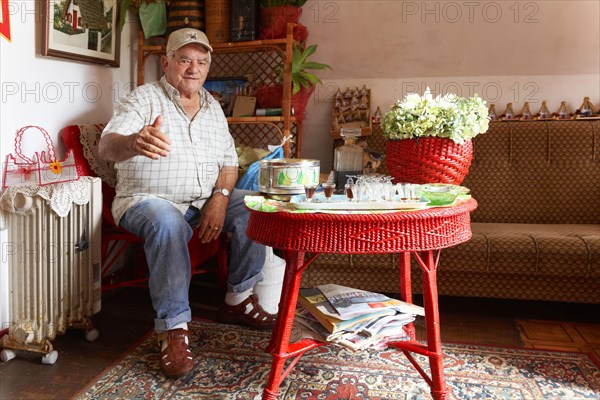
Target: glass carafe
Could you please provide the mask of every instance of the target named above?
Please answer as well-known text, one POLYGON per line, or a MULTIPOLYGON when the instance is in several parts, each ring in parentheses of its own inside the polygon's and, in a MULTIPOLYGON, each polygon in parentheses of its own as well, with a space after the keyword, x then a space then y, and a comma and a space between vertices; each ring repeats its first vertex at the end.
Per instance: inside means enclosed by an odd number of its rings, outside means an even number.
POLYGON ((344 144, 336 148, 334 152, 334 169, 336 173, 336 186, 338 190, 343 190, 349 175, 359 175, 362 173, 363 161, 363 156, 364 152, 363 148, 356 144, 356 140, 361 134, 361 128, 342 128, 340 131, 340 136, 344 139, 344 144))

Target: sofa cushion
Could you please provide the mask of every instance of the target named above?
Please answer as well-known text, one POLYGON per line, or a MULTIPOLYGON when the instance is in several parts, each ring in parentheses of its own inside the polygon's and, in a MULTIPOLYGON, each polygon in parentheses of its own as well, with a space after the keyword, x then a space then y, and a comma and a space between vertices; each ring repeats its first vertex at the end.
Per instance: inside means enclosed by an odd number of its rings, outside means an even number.
POLYGON ((443 250, 440 260, 439 270, 471 271, 476 272, 495 272, 552 276, 600 277, 600 225, 568 224, 514 224, 492 223, 471 223, 473 237, 467 242, 455 247, 443 250))
MULTIPOLYGON (((600 304, 600 280, 570 276, 547 276, 539 274, 534 275, 487 272, 482 273, 474 272, 462 272, 442 269, 438 271, 438 288, 440 295, 468 297, 477 297, 562 302, 600 304)), ((414 279, 413 288, 414 293, 420 293, 420 281, 414 279)), ((413 265, 413 277, 419 272, 413 265)))
POLYGON ((462 185, 470 188, 473 196, 478 202, 478 207, 472 214, 472 220, 476 222, 552 224, 566 223, 585 224, 600 224, 600 121, 574 121, 494 122, 488 132, 473 139, 474 159, 469 172, 462 185))

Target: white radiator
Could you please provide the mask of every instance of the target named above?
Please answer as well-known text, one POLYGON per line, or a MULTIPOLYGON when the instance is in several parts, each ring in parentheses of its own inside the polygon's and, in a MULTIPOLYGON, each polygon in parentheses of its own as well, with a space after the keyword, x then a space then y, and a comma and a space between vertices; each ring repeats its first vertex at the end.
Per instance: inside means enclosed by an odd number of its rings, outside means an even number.
POLYGON ((59 217, 41 197, 31 197, 21 194, 16 198, 25 213, 7 213, 8 238, 7 251, 9 274, 9 301, 10 323, 7 334, 0 341, 2 362, 14 357, 14 352, 6 349, 16 349, 46 353, 42 362, 50 364, 56 360, 57 352, 53 350, 51 341, 71 327, 86 329, 86 339, 94 341, 98 334, 91 324, 91 317, 100 310, 101 299, 100 259, 102 204, 101 182, 99 178, 88 178, 90 201, 82 206, 73 203, 67 217, 59 217))

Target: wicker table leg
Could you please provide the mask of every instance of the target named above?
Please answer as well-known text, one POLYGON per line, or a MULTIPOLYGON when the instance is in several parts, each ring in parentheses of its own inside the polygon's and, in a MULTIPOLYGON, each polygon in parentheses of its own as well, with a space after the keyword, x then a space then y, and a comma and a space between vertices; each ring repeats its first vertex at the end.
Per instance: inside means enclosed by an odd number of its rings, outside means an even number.
POLYGON ((441 344, 440 321, 439 317, 438 298, 436 275, 437 265, 437 260, 434 256, 433 251, 420 253, 420 262, 423 272, 423 299, 425 311, 425 315, 427 336, 427 345, 429 352, 429 359, 431 374, 431 393, 434 400, 440 400, 449 398, 449 390, 446 384, 443 366, 443 352, 441 344))
POLYGON ((267 384, 263 392, 262 400, 277 400, 279 386, 289 371, 284 371, 285 360, 290 357, 289 350, 289 342, 293 326, 298 294, 302 275, 302 267, 304 260, 304 252, 284 251, 284 256, 286 260, 286 268, 284 277, 278 315, 276 323, 267 351, 271 353, 273 359, 267 384))
MULTIPOLYGON (((411 266, 410 259, 411 255, 410 252, 399 253, 399 262, 400 284, 400 294, 401 300, 412 304, 413 302, 411 282, 411 266)), ((405 331, 409 336, 412 341, 416 340, 416 335, 414 325, 412 322, 404 326, 405 331)))

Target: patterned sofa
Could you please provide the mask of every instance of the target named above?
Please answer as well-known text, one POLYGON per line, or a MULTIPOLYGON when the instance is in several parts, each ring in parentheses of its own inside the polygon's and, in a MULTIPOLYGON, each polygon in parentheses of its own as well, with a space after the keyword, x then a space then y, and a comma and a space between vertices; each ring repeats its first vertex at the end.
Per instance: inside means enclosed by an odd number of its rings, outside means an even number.
MULTIPOLYGON (((438 288, 440 295, 536 300, 600 304, 600 120, 576 120, 572 121, 528 121, 494 122, 487 133, 474 139, 474 160, 467 177, 462 185, 468 187, 479 205, 472 215, 473 238, 457 247, 442 250, 438 270, 438 288)), ((397 255, 322 255, 304 272, 303 287, 332 282, 379 292, 397 292, 397 255)), ((370 149, 383 149, 382 139, 376 129, 368 141, 370 149)), ((413 262, 413 291, 420 293, 419 267, 413 262)))

